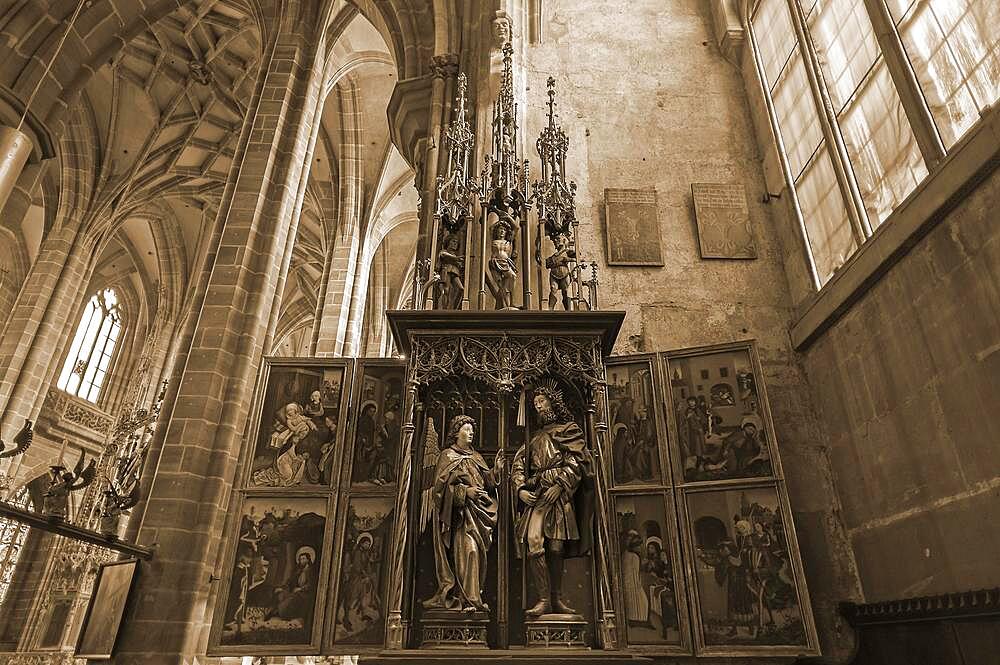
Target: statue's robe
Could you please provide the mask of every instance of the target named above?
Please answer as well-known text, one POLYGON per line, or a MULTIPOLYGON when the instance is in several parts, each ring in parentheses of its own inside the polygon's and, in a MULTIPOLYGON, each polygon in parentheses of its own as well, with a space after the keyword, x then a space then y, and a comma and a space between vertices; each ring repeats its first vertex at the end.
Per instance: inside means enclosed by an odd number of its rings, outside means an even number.
POLYGON ((591 551, 593 543, 593 525, 595 494, 593 479, 593 462, 581 429, 576 423, 549 423, 533 433, 529 444, 518 449, 512 466, 511 479, 516 493, 524 489, 541 496, 552 486, 559 485, 563 489, 556 502, 526 506, 517 519, 515 530, 518 557, 523 557, 526 550, 527 531, 532 512, 543 511, 543 534, 546 539, 564 540, 564 557, 586 556, 591 551))
POLYGON ((438 585, 437 592, 423 603, 426 608, 457 609, 469 608, 488 609, 482 598, 487 568, 487 559, 497 521, 498 506, 495 497, 496 482, 492 472, 480 453, 474 450, 462 450, 452 447, 441 451, 434 473, 432 526, 436 576, 438 585), (479 489, 490 491, 489 497, 476 496, 479 489))

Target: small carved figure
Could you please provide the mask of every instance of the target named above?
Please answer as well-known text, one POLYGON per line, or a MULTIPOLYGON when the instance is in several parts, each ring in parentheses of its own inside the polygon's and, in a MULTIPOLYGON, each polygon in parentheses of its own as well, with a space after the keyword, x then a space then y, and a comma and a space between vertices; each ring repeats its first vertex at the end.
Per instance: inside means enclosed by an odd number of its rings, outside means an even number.
POLYGON ((112 485, 104 491, 104 499, 99 528, 101 534, 107 538, 112 539, 117 539, 122 516, 129 514, 129 510, 137 504, 139 499, 139 483, 133 479, 132 488, 128 495, 121 495, 112 485))
POLYGON ((81 455, 72 472, 60 464, 50 466, 50 486, 43 495, 43 515, 51 519, 62 520, 66 518, 68 510, 68 498, 70 493, 85 488, 92 483, 96 475, 96 461, 91 459, 89 465, 84 466, 86 453, 81 450, 81 455))
POLYGON ((14 447, 8 451, 7 444, 0 438, 0 459, 12 457, 22 454, 27 451, 31 444, 33 439, 32 421, 26 419, 23 427, 15 436, 13 440, 14 447))
POLYGON ((430 505, 422 507, 421 513, 426 520, 421 527, 432 527, 437 589, 433 596, 423 601, 424 608, 476 611, 489 611, 483 595, 487 571, 487 559, 497 521, 498 506, 496 490, 503 463, 503 457, 498 454, 492 469, 485 461, 482 455, 472 447, 475 431, 475 419, 459 414, 451 419, 447 435, 449 446, 435 455, 436 433, 430 428, 424 458, 425 473, 433 472, 433 487, 423 498, 430 505))
POLYGON ((570 263, 576 259, 576 252, 570 245, 568 237, 562 233, 553 238, 556 251, 546 259, 546 267, 549 271, 549 293, 548 302, 550 310, 554 309, 557 301, 557 290, 561 295, 562 302, 566 311, 570 311, 572 307, 569 291, 570 263))
POLYGON ((517 255, 514 251, 514 217, 508 210, 500 209, 495 211, 498 217, 491 230, 492 241, 488 275, 490 279, 490 286, 495 299, 497 310, 512 309, 512 295, 516 279, 518 274, 516 264, 517 255))
POLYGON ((589 555, 593 539, 593 499, 592 461, 582 430, 575 422, 565 404, 561 391, 552 382, 535 388, 533 402, 541 425, 515 455, 511 473, 511 482, 519 501, 524 507, 517 519, 515 529, 518 557, 526 557, 526 567, 538 598, 537 603, 525 612, 530 618, 551 613, 577 615, 576 610, 566 604, 562 597, 563 558, 589 555))
POLYGON ((512 33, 512 29, 511 20, 506 11, 498 10, 496 13, 496 17, 493 22, 493 28, 494 36, 497 46, 504 46, 511 41, 512 33))
POLYGON ((464 257, 460 256, 460 242, 457 233, 450 233, 445 237, 442 248, 438 254, 438 268, 440 276, 438 300, 438 309, 459 309, 465 288, 463 281, 464 257))

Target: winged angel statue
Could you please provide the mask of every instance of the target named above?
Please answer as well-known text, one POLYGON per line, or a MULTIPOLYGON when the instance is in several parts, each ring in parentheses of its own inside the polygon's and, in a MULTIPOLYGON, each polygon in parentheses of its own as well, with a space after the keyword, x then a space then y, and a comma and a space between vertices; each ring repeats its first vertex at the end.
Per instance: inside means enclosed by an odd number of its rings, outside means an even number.
POLYGON ((50 519, 65 519, 68 511, 70 493, 80 490, 88 486, 94 481, 96 474, 96 460, 91 459, 89 464, 85 465, 86 454, 83 450, 72 472, 60 464, 50 466, 50 484, 43 496, 43 514, 50 519))
POLYGON ((497 485, 503 466, 503 456, 498 454, 495 464, 491 468, 479 452, 472 448, 476 425, 472 417, 458 414, 450 420, 445 442, 448 446, 441 450, 433 419, 428 418, 424 446, 422 496, 420 518, 421 533, 431 526, 432 530, 437 590, 431 597, 423 601, 424 608, 472 612, 488 612, 489 608, 483 599, 488 553, 493 543, 493 532, 497 523, 497 485))

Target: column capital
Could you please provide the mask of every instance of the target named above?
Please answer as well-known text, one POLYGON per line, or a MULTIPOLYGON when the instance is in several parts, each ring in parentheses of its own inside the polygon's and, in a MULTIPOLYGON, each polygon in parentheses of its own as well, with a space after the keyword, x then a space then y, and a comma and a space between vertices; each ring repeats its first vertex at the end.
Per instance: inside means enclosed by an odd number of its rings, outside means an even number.
POLYGON ((434 78, 455 78, 459 72, 459 58, 458 54, 452 53, 447 53, 434 56, 431 59, 430 68, 434 78))

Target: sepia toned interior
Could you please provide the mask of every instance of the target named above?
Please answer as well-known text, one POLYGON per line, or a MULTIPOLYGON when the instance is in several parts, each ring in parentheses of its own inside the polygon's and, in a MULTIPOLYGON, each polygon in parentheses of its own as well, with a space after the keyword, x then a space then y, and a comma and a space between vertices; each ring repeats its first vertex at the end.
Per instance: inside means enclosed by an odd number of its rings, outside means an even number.
POLYGON ((1000 382, 1000 4, 987 0, 0 0, 0 663, 81 665, 94 648, 127 665, 398 662, 701 662, 887 665, 989 665, 1000 651, 1000 532, 997 398, 1000 382))

